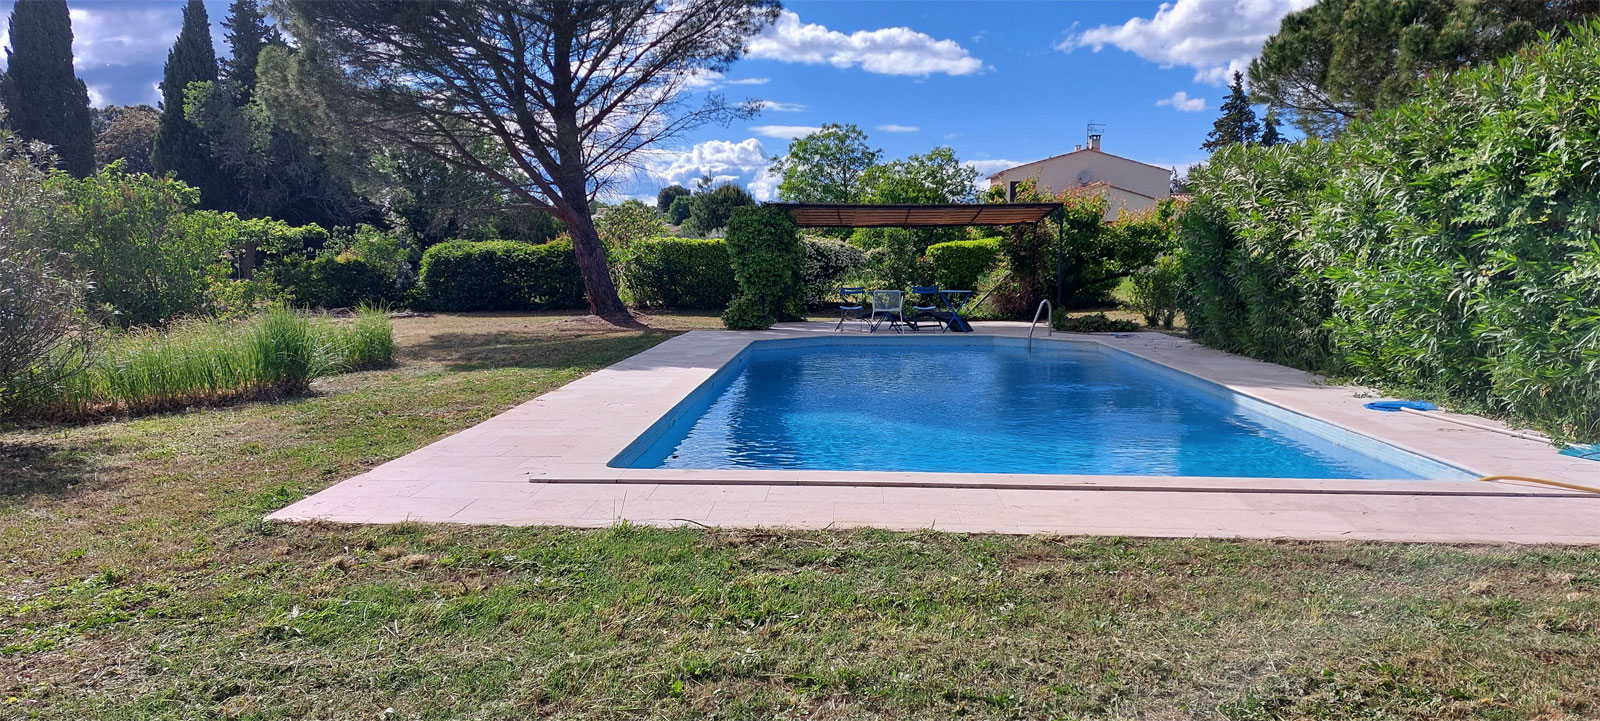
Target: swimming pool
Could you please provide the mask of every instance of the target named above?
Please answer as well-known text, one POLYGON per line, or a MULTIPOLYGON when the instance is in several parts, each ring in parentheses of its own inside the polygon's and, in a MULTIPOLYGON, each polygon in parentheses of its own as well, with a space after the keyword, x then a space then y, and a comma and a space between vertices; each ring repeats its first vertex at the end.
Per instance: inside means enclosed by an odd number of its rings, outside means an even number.
POLYGON ((1125 353, 1088 343, 1044 341, 1027 350, 1020 338, 829 338, 754 342, 610 462, 615 468, 879 471, 1339 479, 1464 479, 1464 471, 1283 409, 1125 353))

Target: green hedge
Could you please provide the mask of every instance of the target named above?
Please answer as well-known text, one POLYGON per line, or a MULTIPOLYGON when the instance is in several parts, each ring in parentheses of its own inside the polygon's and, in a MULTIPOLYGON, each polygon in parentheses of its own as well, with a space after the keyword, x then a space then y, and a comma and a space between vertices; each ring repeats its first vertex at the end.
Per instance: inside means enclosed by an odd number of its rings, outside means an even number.
POLYGON ((724 325, 731 329, 765 329, 777 321, 803 319, 805 298, 800 269, 803 255, 793 220, 786 210, 767 206, 745 206, 732 209, 728 224, 727 246, 740 293, 723 314, 724 325))
POLYGON ((801 274, 805 290, 805 303, 811 307, 837 306, 840 300, 839 287, 842 278, 867 267, 867 253, 843 241, 822 237, 809 237, 801 236, 802 259, 801 274))
POLYGON ((932 267, 934 282, 942 288, 952 289, 975 290, 982 277, 995 267, 998 259, 999 238, 952 241, 928 246, 926 257, 932 267))
POLYGON ((738 291, 725 241, 670 238, 661 238, 636 243, 622 265, 624 281, 632 296, 632 303, 639 308, 704 309, 723 310, 738 291))
POLYGON ((1493 66, 1433 81, 1417 100, 1351 126, 1338 142, 1223 151, 1191 176, 1195 196, 1181 223, 1186 281, 1185 309, 1192 332, 1207 343, 1296 366, 1335 370, 1368 382, 1499 412, 1564 438, 1600 440, 1600 174, 1600 113, 1595 113, 1594 89, 1600 86, 1600 25, 1589 25, 1554 46, 1540 44, 1493 66))
POLYGON ((423 303, 427 308, 443 311, 530 310, 583 308, 586 304, 583 285, 570 241, 555 241, 539 245, 510 241, 489 241, 475 242, 452 240, 430 247, 422 256, 419 280, 423 303))

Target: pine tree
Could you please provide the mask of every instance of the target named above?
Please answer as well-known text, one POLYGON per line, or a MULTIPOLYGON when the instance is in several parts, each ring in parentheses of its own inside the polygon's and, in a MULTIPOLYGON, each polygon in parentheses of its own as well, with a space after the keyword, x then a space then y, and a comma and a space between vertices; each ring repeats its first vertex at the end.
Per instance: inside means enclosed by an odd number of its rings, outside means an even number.
POLYGON ((66 0, 19 0, 9 19, 10 46, 7 50, 7 70, 0 78, 0 101, 8 110, 7 122, 23 139, 34 140, 53 145, 60 167, 78 178, 94 173, 94 137, 86 85, 73 73, 72 32, 66 0))
POLYGON ((248 103, 257 83, 256 70, 261 50, 270 45, 284 45, 284 39, 275 26, 268 24, 257 0, 234 0, 230 6, 228 16, 223 25, 228 31, 225 35, 230 45, 231 57, 222 62, 223 76, 235 83, 240 94, 240 104, 248 103))
POLYGON ((1265 118, 1259 144, 1265 147, 1271 147, 1289 142, 1280 133, 1278 129, 1279 125, 1274 113, 1269 110, 1265 118))
POLYGON ((1236 71, 1233 75, 1228 99, 1221 106, 1222 115, 1215 122, 1212 130, 1201 147, 1205 150, 1213 152, 1218 149, 1233 144, 1252 144, 1257 142, 1261 131, 1257 118, 1244 89, 1242 73, 1236 71))
POLYGON ((174 172, 178 178, 201 190, 202 204, 208 208, 223 208, 226 203, 226 188, 220 180, 218 166, 211 154, 206 135, 185 118, 185 91, 189 83, 218 80, 218 65, 212 44, 208 17, 202 0, 189 0, 183 11, 182 28, 168 57, 160 87, 162 92, 162 113, 152 153, 152 162, 159 172, 174 172))

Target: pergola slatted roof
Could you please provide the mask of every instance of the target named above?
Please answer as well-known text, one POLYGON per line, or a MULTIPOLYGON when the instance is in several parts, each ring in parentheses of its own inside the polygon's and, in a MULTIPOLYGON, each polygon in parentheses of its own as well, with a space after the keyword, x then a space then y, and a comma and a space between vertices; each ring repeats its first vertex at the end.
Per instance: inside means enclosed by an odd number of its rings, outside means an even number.
POLYGON ((908 204, 886 205, 788 203, 771 203, 767 205, 789 211, 798 227, 958 227, 978 225, 1008 225, 1036 223, 1063 206, 1059 203, 955 204, 908 204))

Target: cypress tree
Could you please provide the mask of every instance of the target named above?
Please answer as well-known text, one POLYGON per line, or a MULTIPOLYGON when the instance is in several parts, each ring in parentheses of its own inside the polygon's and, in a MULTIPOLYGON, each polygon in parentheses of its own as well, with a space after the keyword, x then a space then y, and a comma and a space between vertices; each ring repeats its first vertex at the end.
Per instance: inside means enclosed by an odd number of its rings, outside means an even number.
POLYGON ((221 63, 224 76, 235 83, 239 90, 241 104, 247 103, 254 91, 257 82, 256 69, 262 49, 270 45, 281 45, 285 44, 282 36, 276 28, 268 24, 257 0, 234 0, 230 6, 228 16, 222 25, 229 31, 225 35, 230 45, 231 57, 221 63))
POLYGON ((40 141, 53 146, 61 168, 79 178, 94 173, 94 137, 86 85, 73 73, 72 32, 66 0, 18 0, 9 19, 10 46, 7 50, 7 70, 0 78, 0 99, 9 113, 7 122, 23 139, 40 141))
POLYGON ((191 82, 218 81, 218 64, 212 43, 208 17, 202 0, 189 0, 183 11, 183 24, 177 39, 169 54, 160 86, 162 93, 162 112, 152 154, 152 163, 159 172, 174 172, 178 178, 200 189, 203 207, 224 208, 226 188, 222 183, 205 134, 185 118, 185 90, 191 82))
POLYGON ((1233 144, 1254 144, 1260 135, 1260 128, 1257 118, 1244 89, 1242 74, 1236 71, 1233 75, 1228 99, 1221 106, 1222 115, 1215 121, 1214 126, 1202 148, 1208 151, 1214 151, 1222 147, 1233 144))

